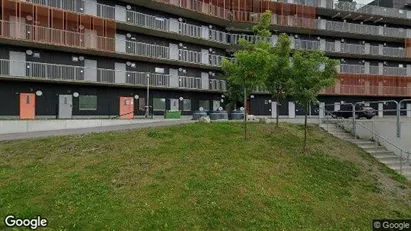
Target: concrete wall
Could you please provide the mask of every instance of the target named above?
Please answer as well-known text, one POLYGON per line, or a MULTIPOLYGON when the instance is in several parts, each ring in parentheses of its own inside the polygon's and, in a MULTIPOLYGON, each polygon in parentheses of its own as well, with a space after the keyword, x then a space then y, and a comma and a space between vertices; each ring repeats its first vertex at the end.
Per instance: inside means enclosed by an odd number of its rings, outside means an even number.
POLYGON ((99 127, 106 126, 125 125, 129 124, 146 123, 152 122, 155 120, 99 120, 91 119, 89 120, 27 120, 8 120, 0 121, 0 134, 22 133, 29 132, 47 131, 58 130, 73 129, 84 128, 99 127))
MULTIPOLYGON (((398 148, 395 147, 396 145, 405 151, 411 153, 411 120, 404 120, 400 122, 401 132, 401 136, 398 138, 397 136, 396 123, 395 119, 378 119, 374 120, 357 120, 357 124, 358 123, 364 126, 356 125, 356 133, 360 138, 369 139, 374 139, 378 141, 389 150, 394 152, 400 156, 401 152, 398 148), (377 137, 373 137, 372 132, 373 130, 387 141, 377 137)), ((403 157, 407 158, 407 154, 403 153, 403 157)))

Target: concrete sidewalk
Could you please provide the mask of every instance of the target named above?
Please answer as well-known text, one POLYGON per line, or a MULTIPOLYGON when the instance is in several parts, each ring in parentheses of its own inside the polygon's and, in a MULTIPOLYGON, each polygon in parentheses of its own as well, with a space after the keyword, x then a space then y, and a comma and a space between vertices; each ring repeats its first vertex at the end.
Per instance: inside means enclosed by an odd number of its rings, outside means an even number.
POLYGON ((98 133, 112 131, 128 130, 144 128, 151 127, 157 127, 175 125, 193 123, 196 121, 188 120, 156 120, 154 121, 147 121, 147 123, 141 123, 124 125, 120 125, 99 127, 95 127, 74 129, 56 130, 19 133, 5 134, 0 135, 0 141, 17 140, 46 137, 59 136, 72 135, 77 134, 98 133))

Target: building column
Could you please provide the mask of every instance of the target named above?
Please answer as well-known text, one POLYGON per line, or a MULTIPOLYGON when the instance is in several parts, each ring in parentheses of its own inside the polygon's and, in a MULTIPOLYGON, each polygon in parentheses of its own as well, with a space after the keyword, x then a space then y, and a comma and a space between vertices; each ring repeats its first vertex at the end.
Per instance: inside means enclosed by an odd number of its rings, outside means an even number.
POLYGON ((289 38, 291 43, 290 47, 291 45, 291 49, 295 49, 295 40, 293 36, 289 36, 289 38))
POLYGON ((366 54, 370 54, 370 44, 369 43, 365 43, 364 46, 365 55, 366 54))
POLYGON ((169 19, 170 27, 170 32, 180 33, 179 32, 179 21, 177 19, 171 18, 169 19))
POLYGON ((170 48, 169 53, 170 59, 177 60, 179 60, 179 51, 178 46, 179 45, 170 43, 169 46, 169 50, 170 48))
POLYGON ((378 106, 378 117, 383 117, 383 103, 379 103, 378 106))
POLYGON ((407 117, 411 117, 411 103, 407 103, 406 106, 406 111, 407 109, 406 114, 407 117))
POLYGON ((378 26, 379 28, 379 35, 384 35, 384 27, 382 26, 378 26))
POLYGON ((370 74, 370 62, 365 62, 364 65, 364 74, 370 74))
POLYGON ((341 52, 341 41, 339 40, 335 40, 335 52, 341 52))
POLYGON ((115 5, 115 20, 118 21, 125 22, 127 21, 126 14, 127 16, 127 11, 126 7, 121 6, 117 5, 115 5))
POLYGON ((296 114, 295 111, 296 113, 295 107, 295 103, 293 102, 288 102, 289 118, 293 118, 297 117, 294 115, 296 114))
POLYGON ((318 29, 322 30, 326 30, 326 20, 322 19, 319 19, 318 22, 318 29))
POLYGON ((320 102, 319 105, 319 118, 321 119, 325 117, 325 102, 320 102))
POLYGON ((334 105, 334 111, 339 111, 341 107, 341 102, 335 102, 334 105))
POLYGON ((210 64, 210 60, 209 51, 208 49, 202 49, 201 52, 201 63, 204 64, 208 65, 210 64))
POLYGON ((320 49, 321 51, 325 51, 326 49, 326 40, 324 39, 320 39, 320 49))
POLYGON ((206 72, 202 72, 201 75, 201 89, 203 89, 208 90, 209 88, 209 73, 206 72))
POLYGON ((409 64, 407 64, 406 67, 406 72, 407 76, 411 76, 411 65, 409 64))
POLYGON ((277 102, 272 102, 271 105, 271 116, 272 118, 276 118, 277 114, 276 111, 277 113, 277 102))
POLYGON ((85 14, 97 16, 97 0, 89 0, 84 2, 84 12, 85 14))
POLYGON ((384 70, 383 72, 384 68, 383 63, 379 62, 378 65, 378 73, 379 75, 383 75, 383 74, 384 70))
POLYGON ((125 84, 126 82, 126 64, 124 63, 117 63, 116 61, 115 66, 115 83, 125 84))
POLYGON ((336 80, 335 89, 335 94, 340 94, 341 92, 341 80, 337 79, 339 80, 336 80))
POLYGON ((201 26, 201 37, 204 39, 209 40, 210 38, 210 30, 208 26, 201 26))
POLYGON ((382 55, 383 55, 384 51, 384 47, 383 44, 379 44, 378 47, 379 45, 379 53, 377 54, 382 55))
POLYGON ((116 34, 115 37, 115 48, 116 52, 123 53, 127 52, 126 51, 126 36, 122 34, 116 34))
POLYGON ((178 88, 179 86, 179 80, 178 71, 179 70, 175 69, 170 68, 169 70, 170 82, 170 87, 174 88, 178 88))
POLYGON ((278 40, 278 36, 276 35, 272 35, 271 37, 271 41, 273 48, 275 46, 278 40))

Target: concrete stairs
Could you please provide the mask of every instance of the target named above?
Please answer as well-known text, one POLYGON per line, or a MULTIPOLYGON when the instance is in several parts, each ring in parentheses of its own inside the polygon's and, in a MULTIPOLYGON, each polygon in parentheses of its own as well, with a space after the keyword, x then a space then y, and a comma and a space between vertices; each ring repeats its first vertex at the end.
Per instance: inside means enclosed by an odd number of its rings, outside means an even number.
POLYGON ((320 127, 327 131, 330 134, 336 137, 352 143, 356 145, 361 148, 372 156, 377 160, 400 174, 404 176, 409 180, 411 180, 411 162, 410 162, 403 158, 401 167, 401 162, 399 156, 395 155, 393 152, 388 150, 384 147, 380 145, 373 141, 361 139, 355 139, 354 135, 348 132, 334 124, 321 124, 320 127))

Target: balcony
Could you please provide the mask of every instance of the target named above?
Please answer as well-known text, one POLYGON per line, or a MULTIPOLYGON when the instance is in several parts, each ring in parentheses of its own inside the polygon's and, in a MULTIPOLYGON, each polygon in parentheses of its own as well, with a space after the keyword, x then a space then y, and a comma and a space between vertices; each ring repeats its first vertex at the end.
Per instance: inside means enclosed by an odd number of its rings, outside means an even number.
POLYGON ((406 87, 386 86, 382 85, 376 86, 354 85, 340 85, 339 87, 335 87, 324 90, 319 94, 332 95, 344 95, 367 96, 380 96, 401 97, 406 97, 411 96, 411 87, 406 87))
POLYGON ((210 79, 210 86, 201 86, 201 80, 203 79, 197 77, 177 76, 173 76, 166 74, 151 73, 147 72, 118 71, 110 69, 104 69, 100 68, 94 69, 87 68, 80 66, 67 65, 17 61, 0 59, 0 73, 1 77, 31 79, 49 81, 62 81, 88 83, 98 83, 120 85, 147 86, 147 78, 149 78, 150 83, 150 87, 168 88, 172 89, 176 88, 189 89, 196 89, 216 91, 222 92, 226 90, 226 85, 224 80, 210 79), (173 87, 171 83, 175 78, 179 83, 178 87, 173 87))
POLYGON ((341 64, 339 68, 339 72, 341 73, 360 74, 379 75, 384 76, 411 76, 411 67, 407 72, 407 68, 399 67, 390 67, 381 65, 379 66, 364 65, 346 64, 341 64))

